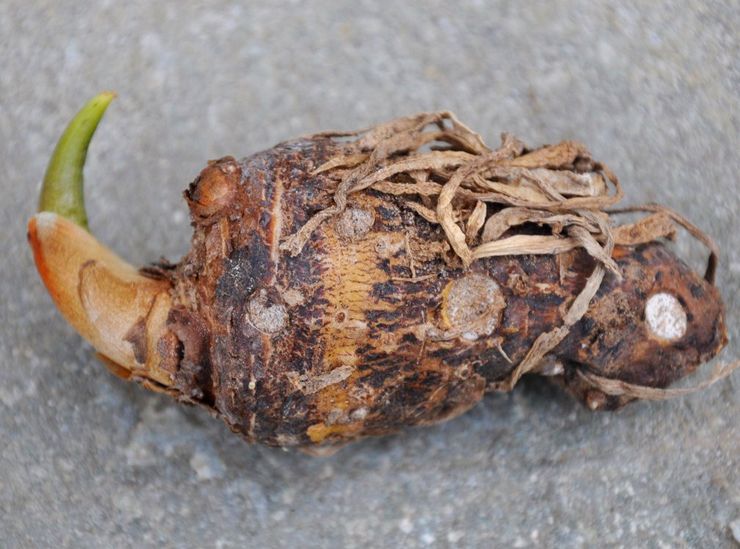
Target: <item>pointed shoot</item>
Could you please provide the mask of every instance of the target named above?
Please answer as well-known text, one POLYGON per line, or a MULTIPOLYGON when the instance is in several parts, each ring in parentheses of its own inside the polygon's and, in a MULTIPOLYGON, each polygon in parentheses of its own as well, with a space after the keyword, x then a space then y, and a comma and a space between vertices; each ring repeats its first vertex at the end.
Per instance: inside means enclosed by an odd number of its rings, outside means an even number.
POLYGON ((146 277, 102 244, 88 231, 83 194, 83 172, 88 146, 100 120, 115 94, 107 92, 94 97, 76 115, 60 138, 49 163, 42 188, 38 212, 28 222, 28 236, 37 269, 53 300, 61 313, 119 375, 132 376, 143 379, 153 387, 160 389, 172 385, 172 374, 161 367, 162 358, 157 345, 167 333, 167 319, 172 305, 170 281, 146 277))
POLYGON ((84 203, 83 180, 83 170, 90 141, 109 104, 116 97, 114 92, 103 92, 90 100, 74 117, 60 138, 49 162, 43 182, 39 203, 39 212, 47 211, 56 213, 87 229, 87 216, 84 203))

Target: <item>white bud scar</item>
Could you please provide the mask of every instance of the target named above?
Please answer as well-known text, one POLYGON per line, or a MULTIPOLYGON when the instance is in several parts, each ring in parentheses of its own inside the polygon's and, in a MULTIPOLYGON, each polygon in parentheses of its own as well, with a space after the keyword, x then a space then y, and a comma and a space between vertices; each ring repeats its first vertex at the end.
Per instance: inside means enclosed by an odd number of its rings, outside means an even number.
POLYGON ((254 327, 261 332, 271 335, 278 333, 287 325, 288 319, 288 313, 286 307, 281 303, 276 303, 271 301, 266 291, 263 289, 255 293, 256 294, 249 300, 247 314, 249 319, 254 327))
POLYGON ((474 341, 480 336, 489 335, 494 331, 498 323, 501 312, 505 306, 505 301, 500 287, 493 279, 481 274, 469 274, 448 284, 443 293, 442 314, 448 327, 460 331, 464 339, 474 341))
POLYGON ((340 216, 336 223, 337 232, 342 236, 351 240, 357 240, 369 232, 375 222, 375 218, 373 213, 367 210, 360 208, 347 208, 340 216))
POLYGON ((676 297, 664 292, 652 295, 648 300, 645 307, 645 318, 650 331, 659 338, 672 341, 680 338, 686 333, 687 327, 687 316, 684 309, 676 297))

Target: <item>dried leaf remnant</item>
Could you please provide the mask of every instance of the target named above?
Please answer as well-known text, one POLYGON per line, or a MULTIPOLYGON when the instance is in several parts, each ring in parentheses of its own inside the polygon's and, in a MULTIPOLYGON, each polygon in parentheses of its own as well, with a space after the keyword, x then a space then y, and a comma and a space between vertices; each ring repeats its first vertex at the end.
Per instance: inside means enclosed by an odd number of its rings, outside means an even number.
POLYGON ((516 138, 504 132, 498 149, 490 149, 479 135, 463 124, 450 111, 405 117, 361 132, 323 135, 355 138, 344 143, 345 151, 316 169, 314 173, 342 172, 334 196, 334 205, 321 211, 281 243, 281 249, 293 255, 299 254, 312 234, 324 221, 345 211, 348 195, 369 189, 388 195, 405 197, 405 206, 431 223, 441 225, 452 249, 465 268, 478 259, 500 256, 559 254, 581 247, 598 263, 565 315, 563 325, 540 335, 509 377, 496 385, 497 390, 510 391, 522 375, 534 369, 568 334, 570 328, 584 316, 607 271, 619 278, 621 274, 611 255, 615 244, 634 245, 674 236, 677 223, 682 225, 711 249, 707 277, 713 272, 717 248, 708 237, 680 216, 663 207, 643 207, 654 213, 632 224, 615 227, 607 209, 620 201, 624 193, 617 178, 607 166, 593 159, 584 145, 571 140, 531 150, 516 138), (522 233, 522 227, 537 227, 522 233))

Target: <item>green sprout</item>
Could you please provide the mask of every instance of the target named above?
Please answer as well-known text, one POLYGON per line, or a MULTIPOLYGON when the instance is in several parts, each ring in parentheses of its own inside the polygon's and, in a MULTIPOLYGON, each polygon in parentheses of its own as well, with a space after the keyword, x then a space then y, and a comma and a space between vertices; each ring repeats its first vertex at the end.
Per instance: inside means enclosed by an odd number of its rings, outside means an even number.
POLYGON ((116 97, 114 92, 102 92, 88 101, 71 121, 60 138, 50 159, 44 178, 39 201, 39 211, 53 212, 74 222, 88 230, 88 221, 84 203, 83 178, 83 170, 89 145, 93 135, 109 104, 116 97))

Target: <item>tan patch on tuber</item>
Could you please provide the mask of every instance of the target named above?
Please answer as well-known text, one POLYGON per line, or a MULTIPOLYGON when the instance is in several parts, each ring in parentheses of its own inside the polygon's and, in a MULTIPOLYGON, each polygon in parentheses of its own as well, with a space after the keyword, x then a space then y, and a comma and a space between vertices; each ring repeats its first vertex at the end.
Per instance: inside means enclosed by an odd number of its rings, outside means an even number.
POLYGON ((326 373, 311 377, 307 375, 300 375, 295 372, 288 372, 288 376, 290 380, 299 390, 305 394, 313 394, 329 386, 343 381, 352 375, 354 368, 349 365, 343 365, 336 368, 326 373))

